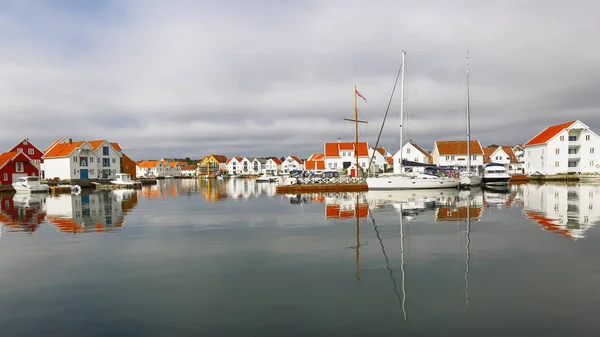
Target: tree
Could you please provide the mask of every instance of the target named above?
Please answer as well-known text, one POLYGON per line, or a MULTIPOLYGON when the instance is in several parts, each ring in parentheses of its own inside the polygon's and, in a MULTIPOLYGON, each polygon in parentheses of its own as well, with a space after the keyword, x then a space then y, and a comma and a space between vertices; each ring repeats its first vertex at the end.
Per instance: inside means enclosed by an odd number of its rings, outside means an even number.
POLYGON ((496 144, 491 144, 487 146, 489 147, 487 148, 497 148, 500 146, 496 144))

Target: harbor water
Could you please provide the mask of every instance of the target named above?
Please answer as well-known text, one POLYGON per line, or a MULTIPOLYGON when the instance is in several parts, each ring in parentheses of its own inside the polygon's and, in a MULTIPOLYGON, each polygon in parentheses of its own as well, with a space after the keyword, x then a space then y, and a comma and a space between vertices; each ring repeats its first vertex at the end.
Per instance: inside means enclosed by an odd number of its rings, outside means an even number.
POLYGON ((0 201, 0 324, 2 336, 452 336, 590 336, 600 334, 600 323, 594 312, 600 305, 600 184, 519 184, 504 190, 434 190, 276 195, 275 184, 242 179, 222 180, 168 180, 134 191, 119 190, 57 195, 1 194, 0 201))

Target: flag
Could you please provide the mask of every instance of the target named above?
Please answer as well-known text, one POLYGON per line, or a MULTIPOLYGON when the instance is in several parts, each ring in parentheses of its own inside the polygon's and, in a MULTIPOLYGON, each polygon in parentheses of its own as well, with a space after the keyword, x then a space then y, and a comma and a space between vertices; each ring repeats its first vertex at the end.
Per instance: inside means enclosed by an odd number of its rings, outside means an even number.
POLYGON ((366 102, 367 102, 366 98, 362 95, 361 94, 356 88, 355 91, 356 95, 360 97, 366 102))

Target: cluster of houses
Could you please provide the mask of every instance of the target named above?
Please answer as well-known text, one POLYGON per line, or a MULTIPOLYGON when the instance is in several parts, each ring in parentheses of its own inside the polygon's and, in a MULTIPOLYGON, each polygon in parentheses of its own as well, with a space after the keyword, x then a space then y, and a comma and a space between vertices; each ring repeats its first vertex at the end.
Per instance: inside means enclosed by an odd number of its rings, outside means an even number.
MULTIPOLYGON (((412 141, 407 142, 397 153, 392 154, 383 148, 372 148, 365 142, 326 142, 322 152, 313 154, 305 161, 293 155, 281 159, 275 158, 229 157, 217 154, 207 155, 196 164, 167 159, 134 161, 127 156, 119 143, 104 140, 74 141, 69 138, 60 138, 42 151, 26 138, 7 151, 0 154, 0 186, 9 185, 21 176, 38 176, 48 179, 70 180, 95 179, 112 179, 119 173, 129 173, 133 179, 144 178, 232 175, 270 175, 285 174, 295 170, 323 171, 328 170, 344 171, 351 176, 355 176, 357 158, 360 169, 372 172, 389 172, 397 168, 401 157, 405 166, 434 165, 445 167, 463 167, 467 165, 468 151, 466 141, 435 141, 431 150, 427 150, 412 141)), ((482 147, 478 140, 472 140, 470 144, 471 166, 481 169, 487 163, 501 163, 513 174, 530 174, 550 175, 574 173, 600 173, 600 137, 581 121, 576 120, 547 127, 524 144, 509 146, 498 146, 482 147)))

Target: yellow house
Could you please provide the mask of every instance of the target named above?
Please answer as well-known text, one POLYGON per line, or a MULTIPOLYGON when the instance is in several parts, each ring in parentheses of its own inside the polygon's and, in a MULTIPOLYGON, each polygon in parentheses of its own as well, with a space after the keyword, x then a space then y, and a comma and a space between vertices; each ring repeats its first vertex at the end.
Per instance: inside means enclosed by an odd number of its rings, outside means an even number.
POLYGON ((211 154, 204 157, 200 162, 198 167, 199 169, 199 175, 204 176, 214 176, 218 175, 223 172, 226 172, 226 164, 228 159, 225 155, 211 154))

